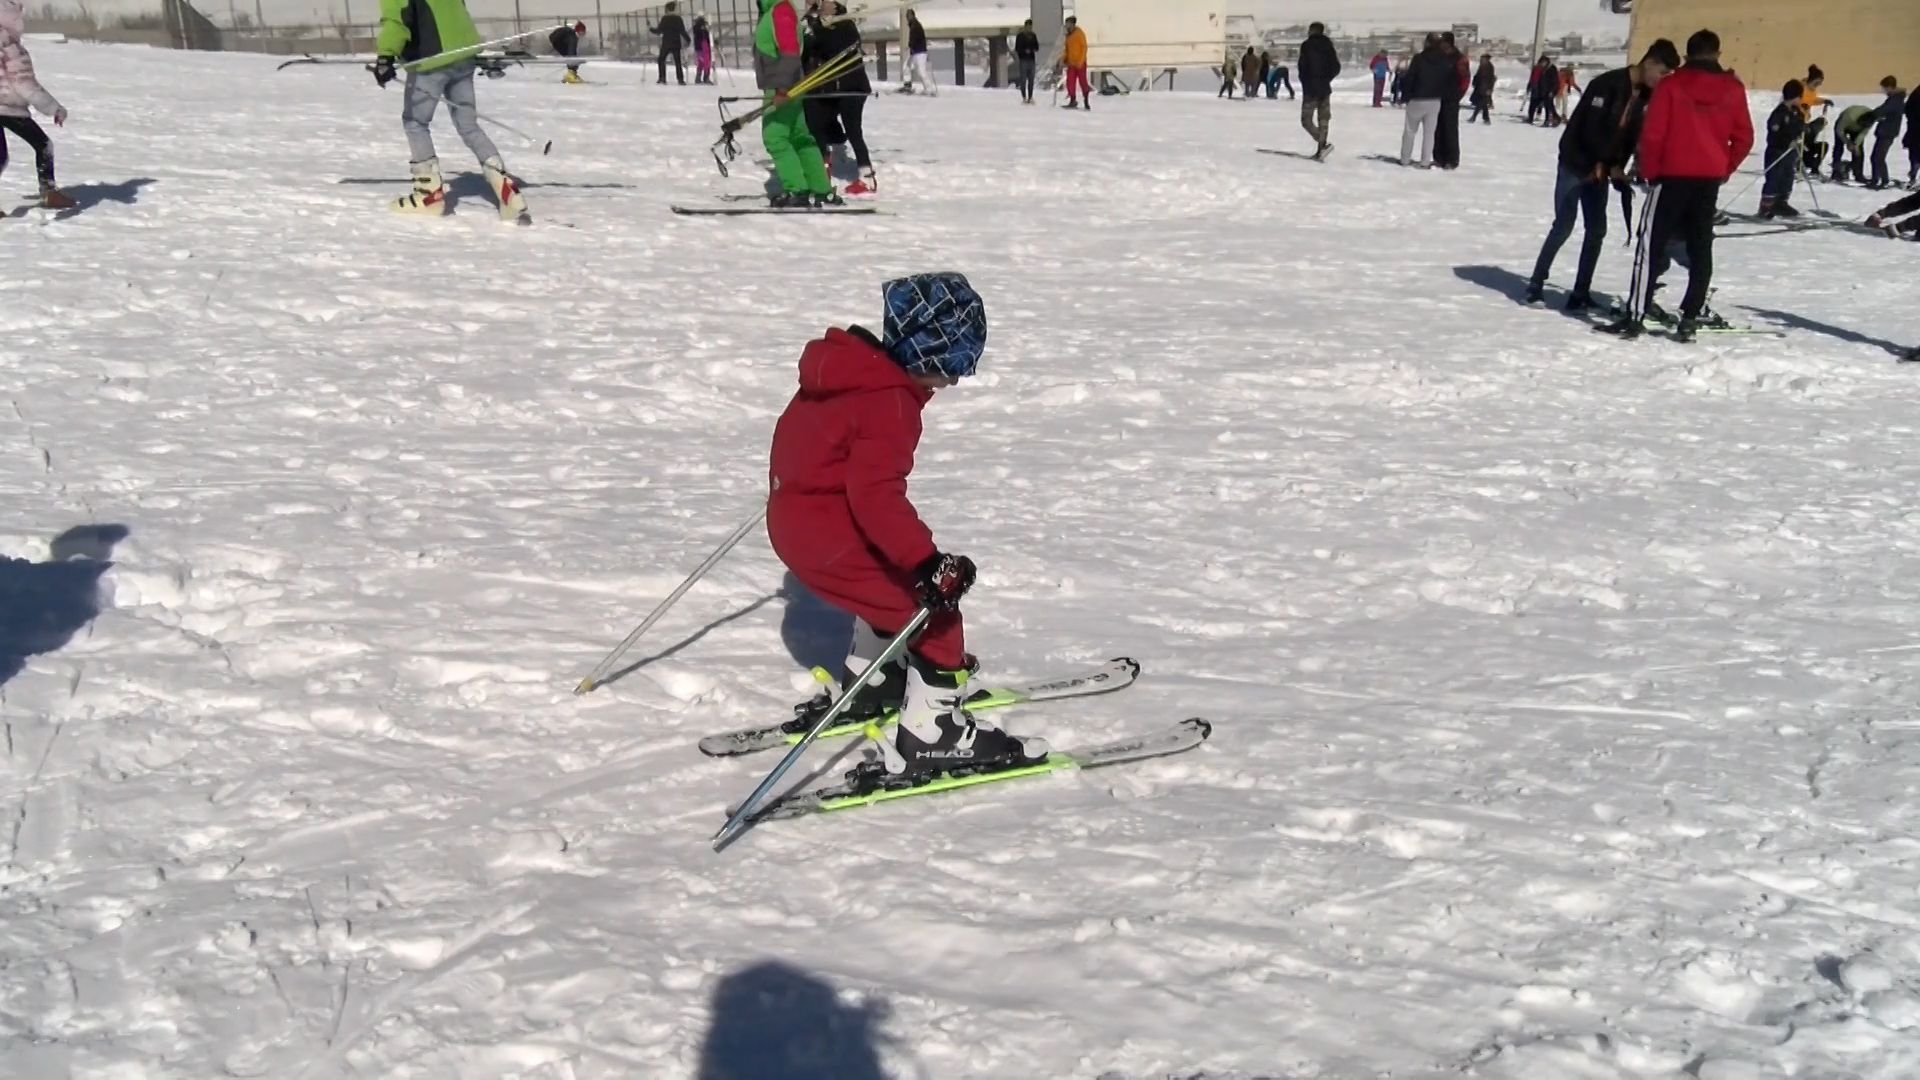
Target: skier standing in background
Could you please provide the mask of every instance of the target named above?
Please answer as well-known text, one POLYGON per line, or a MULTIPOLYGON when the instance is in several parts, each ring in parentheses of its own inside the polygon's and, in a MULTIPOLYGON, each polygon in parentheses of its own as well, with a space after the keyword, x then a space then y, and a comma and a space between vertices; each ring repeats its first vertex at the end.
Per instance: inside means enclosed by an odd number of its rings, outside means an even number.
POLYGON ((1640 337, 1659 279, 1667 265, 1666 246, 1675 238, 1684 240, 1688 257, 1689 283, 1674 336, 1678 342, 1694 341, 1712 286, 1714 225, 1721 188, 1752 150, 1754 135, 1746 89, 1737 77, 1723 69, 1719 63, 1721 43, 1716 33, 1702 30, 1688 40, 1686 65, 1660 83, 1650 102, 1639 147, 1639 172, 1652 186, 1646 202, 1629 308, 1623 319, 1598 329, 1627 338, 1640 337))
POLYGON ((1277 87, 1274 75, 1274 66, 1271 52, 1262 50, 1260 57, 1257 84, 1265 93, 1266 98, 1270 100, 1276 99, 1277 87))
POLYGON ((396 61, 426 61, 407 68, 402 123, 409 143, 414 189, 390 205, 395 212, 442 216, 448 209, 430 126, 441 101, 445 99, 457 133, 480 162, 502 220, 527 225, 531 220, 517 179, 509 175, 494 143, 479 126, 474 84, 475 56, 482 41, 462 0, 381 0, 382 25, 376 41, 377 60, 372 71, 377 85, 383 88, 397 77, 396 61))
POLYGON ((1326 34, 1324 24, 1317 22, 1310 24, 1309 35, 1301 45, 1297 66, 1299 70, 1301 91, 1302 126, 1316 142, 1315 161, 1323 160, 1331 150, 1330 131, 1332 82, 1341 73, 1341 64, 1337 51, 1326 34))
POLYGON ((1223 80, 1222 86, 1216 95, 1216 100, 1223 97, 1233 101, 1238 87, 1238 68, 1229 50, 1225 56, 1219 71, 1223 80))
POLYGON ((1781 103, 1768 118, 1764 157, 1765 180, 1758 215, 1764 219, 1800 217, 1799 211, 1789 203, 1801 165, 1802 142, 1806 129, 1806 119, 1800 103, 1805 89, 1797 79, 1784 85, 1781 103))
POLYGON ((1016 37, 1014 48, 1017 66, 1017 82, 1024 104, 1033 106, 1037 74, 1039 42, 1033 27, 1033 19, 1027 19, 1016 37))
POLYGON ((1240 61, 1240 74, 1245 100, 1252 101, 1258 99, 1261 81, 1260 61, 1253 48, 1249 45, 1240 61))
POLYGON ((1491 54, 1483 54, 1479 66, 1473 78, 1473 111, 1469 118, 1469 124, 1477 119, 1487 125, 1491 125, 1491 115, 1498 78, 1491 54))
POLYGON ((692 35, 696 69, 696 84, 712 85, 714 81, 713 76, 713 61, 711 33, 706 17, 702 14, 696 14, 692 26, 692 35))
POLYGON ((1570 64, 1560 68, 1556 74, 1557 88, 1555 95, 1555 102, 1553 125, 1558 126, 1565 123, 1568 115, 1568 102, 1572 94, 1580 91, 1575 70, 1570 64))
POLYGON ((763 144, 772 159, 781 190, 769 198, 774 209, 805 209, 839 204, 843 201, 833 189, 825 169, 819 147, 808 129, 802 104, 789 99, 786 92, 804 76, 799 15, 786 0, 759 0, 760 17, 755 30, 755 81, 771 108, 762 116, 763 144))
POLYGON ((959 604, 975 580, 975 565, 965 557, 943 553, 906 494, 923 427, 922 411, 937 392, 974 373, 987 339, 983 302, 960 274, 925 274, 884 284, 885 320, 881 337, 861 327, 830 330, 806 347, 800 361, 800 388, 776 424, 770 454, 767 531, 776 555, 810 592, 856 617, 853 639, 836 694, 874 664, 887 643, 924 607, 935 612, 898 666, 878 674, 850 704, 850 719, 875 719, 898 707, 900 722, 891 737, 888 772, 927 779, 962 763, 988 770, 1025 764, 1045 756, 1044 743, 1019 740, 960 708, 979 662, 968 654, 959 604))
POLYGON ((8 160, 7 133, 17 136, 35 152, 40 207, 52 210, 70 210, 76 207, 75 200, 57 189, 54 154, 49 136, 31 116, 34 109, 52 118, 57 128, 63 126, 68 112, 38 81, 31 58, 23 44, 25 12, 18 0, 0 0, 0 172, 4 172, 8 160))
POLYGON ((938 96, 938 89, 931 72, 927 35, 915 12, 909 8, 906 16, 908 23, 908 63, 901 91, 911 93, 916 81, 923 91, 932 96, 938 96))
POLYGON ((1374 108, 1383 108, 1389 79, 1392 72, 1392 64, 1385 50, 1381 50, 1369 61, 1369 68, 1373 78, 1373 99, 1372 104, 1374 108))
POLYGON ((677 12, 677 3, 670 0, 665 6, 665 12, 658 26, 650 28, 650 32, 661 38, 657 59, 658 71, 657 85, 666 85, 666 65, 670 55, 673 62, 677 83, 682 86, 686 85, 682 56, 682 50, 688 39, 685 22, 677 12))
POLYGON ((1871 156, 1872 174, 1869 187, 1875 190, 1881 190, 1892 185, 1889 169, 1888 157, 1893 146, 1899 138, 1907 104, 1907 94, 1899 88, 1897 77, 1889 76, 1881 81, 1881 87, 1886 96, 1883 102, 1875 111, 1875 141, 1871 156))
MULTIPOLYGON (((860 177, 846 189, 849 195, 877 194, 878 186, 863 129, 864 108, 872 91, 862 52, 857 62, 844 74, 811 92, 802 100, 810 128, 820 146, 824 161, 830 156, 832 146, 845 143, 854 151, 860 177)), ((863 43, 856 22, 848 17, 845 4, 832 3, 831 18, 812 20, 812 31, 803 49, 804 66, 809 72, 863 43)))
MULTIPOLYGON (((1086 32, 1078 26, 1076 17, 1068 17, 1064 23, 1065 35, 1062 44, 1062 56, 1066 71, 1066 83, 1068 95, 1067 109, 1075 107, 1075 93, 1077 87, 1081 95, 1081 106, 1089 112, 1091 108, 1092 89, 1088 76, 1088 62, 1089 46, 1086 32)), ((1227 76, 1231 82, 1231 71, 1227 76)))
POLYGON ((1559 142, 1553 223, 1537 260, 1523 301, 1530 305, 1544 304, 1544 290, 1556 258, 1573 231, 1576 217, 1583 222, 1585 232, 1576 279, 1565 305, 1567 312, 1579 313, 1594 308, 1591 288, 1608 232, 1608 204, 1611 185, 1627 181, 1627 166, 1635 154, 1649 100, 1655 89, 1681 63, 1676 46, 1663 38, 1652 45, 1639 64, 1595 77, 1569 118, 1559 142))
MULTIPOLYGON (((571 26, 563 25, 555 29, 549 36, 549 42, 556 55, 565 58, 574 58, 579 56, 579 42, 585 30, 584 22, 577 22, 571 26)), ((579 64, 568 64, 562 80, 564 84, 574 85, 584 83, 579 74, 579 64)))
POLYGON ((1804 163, 1805 172, 1811 178, 1818 178, 1823 168, 1829 144, 1821 139, 1829 124, 1826 114, 1831 111, 1832 103, 1821 96, 1820 90, 1824 83, 1824 71, 1817 65, 1809 65, 1807 78, 1803 81, 1802 110, 1807 123, 1807 133, 1804 139, 1806 149, 1804 163), (1818 117, 1813 116, 1817 108, 1822 115, 1818 117))

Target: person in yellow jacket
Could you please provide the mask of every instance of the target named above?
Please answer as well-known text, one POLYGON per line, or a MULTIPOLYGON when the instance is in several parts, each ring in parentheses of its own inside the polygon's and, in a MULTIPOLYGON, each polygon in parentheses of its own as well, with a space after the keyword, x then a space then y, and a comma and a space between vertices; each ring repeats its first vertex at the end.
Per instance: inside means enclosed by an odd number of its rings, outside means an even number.
POLYGON ((390 205, 395 212, 436 216, 447 214, 446 193, 429 127, 442 99, 447 102, 455 129, 481 164, 489 187, 498 201, 501 220, 524 225, 531 221, 518 181, 508 173, 496 146, 479 125, 474 85, 475 61, 483 42, 462 0, 381 0, 381 28, 375 44, 378 57, 372 70, 376 83, 382 88, 396 79, 398 66, 406 69, 402 122, 409 142, 414 189, 390 205))

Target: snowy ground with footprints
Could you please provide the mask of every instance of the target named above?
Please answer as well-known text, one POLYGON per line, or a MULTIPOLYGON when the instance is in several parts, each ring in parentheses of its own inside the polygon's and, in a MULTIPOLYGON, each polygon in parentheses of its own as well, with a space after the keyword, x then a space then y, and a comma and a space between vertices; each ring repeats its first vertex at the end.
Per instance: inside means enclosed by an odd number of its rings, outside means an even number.
MULTIPOLYGON (((216 1077, 1269 1080, 1908 1078, 1920 1072, 1920 633, 1920 387, 1887 347, 1920 343, 1911 247, 1839 229, 1726 228, 1716 309, 1760 334, 1621 344, 1516 300, 1548 220, 1554 137, 1511 119, 1468 131, 1458 174, 1398 169, 1399 116, 1342 84, 1328 164, 1255 150, 1308 150, 1294 106, 1181 93, 1101 99, 1083 116, 976 89, 871 104, 884 214, 845 218, 677 218, 669 206, 757 190, 756 136, 728 182, 712 166, 715 90, 654 87, 651 70, 593 64, 582 88, 543 68, 481 83, 481 109, 553 148, 500 139, 538 223, 503 227, 445 123, 437 132, 459 204, 445 221, 387 215, 407 179, 398 96, 353 67, 275 68, 261 57, 37 44, 40 75, 74 113, 57 146, 78 215, 0 220, 0 556, 0 800, 0 1076, 113 1080, 216 1077), (933 402, 912 492, 944 544, 982 567, 966 610, 987 681, 1015 686, 1134 657, 1141 673, 1124 692, 999 710, 1009 728, 1072 749, 1208 719, 1213 737, 1187 754, 759 825, 719 855, 707 839, 779 755, 703 756, 700 739, 784 718, 847 626, 793 586, 756 532, 634 649, 629 672, 587 697, 572 689, 762 498, 767 444, 805 342, 827 326, 877 318, 880 281, 932 268, 964 271, 985 295, 992 335, 981 376, 933 402)), ((849 738, 816 748, 800 771, 824 780, 859 751, 849 738)), ((1599 288, 1618 294, 1628 269, 1617 212, 1599 288)), ((1827 186, 1820 205, 1857 220, 1881 199, 1827 186)), ((0 185, 12 208, 31 184, 18 158, 0 185)))

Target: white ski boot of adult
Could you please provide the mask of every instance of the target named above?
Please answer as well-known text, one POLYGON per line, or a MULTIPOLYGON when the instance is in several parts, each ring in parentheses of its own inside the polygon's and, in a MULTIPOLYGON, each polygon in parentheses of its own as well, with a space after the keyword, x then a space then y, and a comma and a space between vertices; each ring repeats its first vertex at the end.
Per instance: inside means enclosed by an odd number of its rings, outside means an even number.
POLYGON ((444 185, 436 157, 411 163, 413 178, 413 188, 410 193, 395 200, 390 205, 390 209, 397 213, 422 216, 443 216, 449 212, 444 185))
POLYGON ((532 219, 518 180, 506 172, 504 164, 500 158, 494 157, 482 163, 486 181, 498 202, 500 218, 506 224, 531 225, 532 219))
POLYGON ((948 773, 966 774, 998 771, 1044 761, 1049 750, 1044 740, 1015 738, 961 708, 972 669, 941 670, 910 653, 905 694, 900 721, 884 763, 889 773, 917 781, 948 773))

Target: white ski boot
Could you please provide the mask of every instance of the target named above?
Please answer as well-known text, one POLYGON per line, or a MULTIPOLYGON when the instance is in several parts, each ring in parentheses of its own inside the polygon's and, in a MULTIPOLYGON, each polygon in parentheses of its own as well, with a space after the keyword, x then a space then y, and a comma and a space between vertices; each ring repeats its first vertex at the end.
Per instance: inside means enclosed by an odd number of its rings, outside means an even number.
POLYGON ((1044 740, 1015 738, 962 708, 973 666, 951 671, 937 669, 914 653, 909 655, 905 696, 900 721, 890 746, 882 745, 886 772, 917 783, 944 774, 962 775, 989 772, 1035 764, 1046 759, 1049 749, 1044 740))
POLYGON ((483 168, 488 185, 498 201, 500 218, 505 223, 527 225, 532 223, 531 215, 517 179, 506 172, 504 164, 500 158, 496 157, 483 162, 483 168))
POLYGON ((425 216, 443 216, 449 212, 445 189, 436 157, 411 163, 414 190, 390 203, 390 209, 397 213, 425 216))
MULTIPOLYGON (((794 707, 795 719, 785 727, 790 732, 803 733, 811 728, 853 683, 884 651, 890 639, 879 634, 863 620, 856 619, 849 653, 838 675, 824 668, 813 668, 813 675, 822 686, 821 692, 811 699, 794 707)), ((892 716, 902 707, 907 680, 905 659, 897 658, 878 673, 857 693, 839 719, 843 723, 863 723, 892 716)))

